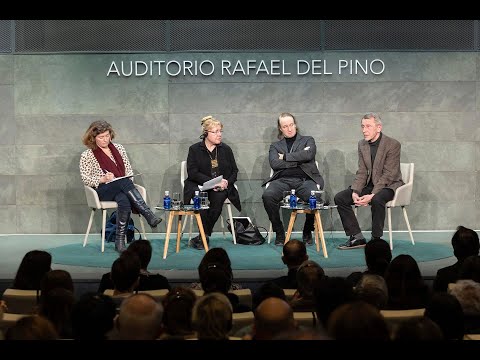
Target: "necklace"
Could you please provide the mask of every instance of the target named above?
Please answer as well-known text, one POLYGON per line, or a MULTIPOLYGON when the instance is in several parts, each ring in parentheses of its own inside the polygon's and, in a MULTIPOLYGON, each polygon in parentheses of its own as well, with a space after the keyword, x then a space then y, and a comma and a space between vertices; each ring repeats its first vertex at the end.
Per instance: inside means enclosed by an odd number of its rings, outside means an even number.
POLYGON ((209 156, 211 160, 211 163, 212 169, 218 167, 218 148, 216 145, 215 150, 215 158, 212 158, 210 151, 207 151, 209 156))

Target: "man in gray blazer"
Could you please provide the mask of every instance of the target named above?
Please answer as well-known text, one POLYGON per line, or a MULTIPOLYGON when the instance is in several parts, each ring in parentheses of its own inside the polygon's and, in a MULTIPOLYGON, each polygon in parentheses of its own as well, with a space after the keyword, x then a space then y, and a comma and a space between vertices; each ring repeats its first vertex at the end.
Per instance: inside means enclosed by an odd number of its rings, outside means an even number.
POLYGON ((345 232, 349 239, 345 244, 339 246, 339 249, 350 249, 364 247, 366 243, 351 205, 366 206, 371 205, 372 219, 372 239, 382 238, 386 208, 386 203, 393 199, 396 188, 403 185, 400 163, 401 146, 398 141, 382 133, 382 123, 379 115, 371 113, 362 116, 361 127, 364 138, 358 142, 358 169, 352 185, 347 189, 335 194, 335 200, 345 232))
MULTIPOLYGON (((310 136, 303 136, 298 133, 298 129, 295 118, 291 113, 281 113, 277 121, 278 131, 278 137, 280 140, 270 145, 269 154, 269 160, 270 166, 274 171, 272 176, 261 185, 270 184, 265 190, 262 197, 265 209, 272 224, 272 228, 276 233, 275 245, 283 246, 285 239, 285 231, 280 216, 280 204, 283 199, 283 192, 295 189, 297 197, 298 197, 307 203, 312 190, 318 190, 317 183, 322 190, 324 186, 324 181, 318 170, 315 160, 316 150, 315 140, 310 136)), ((313 214, 307 214, 303 230, 303 241, 308 245, 312 244, 312 236, 311 232, 314 228, 314 218, 313 214)))

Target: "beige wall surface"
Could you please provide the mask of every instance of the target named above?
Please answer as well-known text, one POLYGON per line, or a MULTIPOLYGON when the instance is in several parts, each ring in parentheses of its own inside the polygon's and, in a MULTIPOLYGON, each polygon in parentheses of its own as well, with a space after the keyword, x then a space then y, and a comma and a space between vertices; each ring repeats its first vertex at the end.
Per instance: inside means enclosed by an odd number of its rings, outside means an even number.
MULTIPOLYGON (((480 132, 478 124, 480 110, 479 91, 479 55, 471 52, 369 52, 289 53, 227 53, 0 55, 0 187, 0 233, 84 233, 89 215, 78 167, 79 157, 84 148, 80 138, 92 120, 101 119, 109 121, 117 132, 117 141, 126 147, 135 171, 144 173, 137 181, 146 187, 150 206, 158 205, 164 190, 180 191, 180 162, 186 158, 189 145, 199 140, 201 117, 212 114, 224 123, 224 141, 233 148, 239 169, 238 185, 243 207, 241 216, 249 216, 260 226, 269 227, 261 198, 261 184, 269 173, 267 153, 270 143, 276 140, 276 118, 280 112, 291 112, 296 116, 301 133, 314 136, 317 146, 317 160, 326 184, 325 189, 330 197, 350 184, 357 167, 357 143, 361 136, 359 124, 363 113, 378 112, 382 116, 385 134, 398 139, 402 145, 401 162, 415 162, 415 180, 412 203, 408 210, 413 230, 450 230, 461 224, 476 229, 480 229, 480 132), (129 66, 130 61, 154 62, 200 62, 209 60, 216 66, 212 75, 169 75, 163 67, 160 75, 155 70, 143 76, 106 75, 112 62, 129 66), (357 60, 369 63, 380 58, 386 67, 381 74, 338 72, 338 60, 357 60), (221 63, 226 60, 242 65, 245 72, 248 59, 256 67, 247 75, 238 70, 235 74, 221 73, 221 63), (316 74, 297 75, 296 61, 322 60, 316 74), (258 70, 261 60, 266 64, 285 64, 284 73, 277 75, 258 70)), ((393 210, 393 229, 406 230, 399 208, 393 210)), ((368 232, 370 211, 359 211, 361 227, 368 232)), ((342 230, 340 219, 334 211, 333 230, 342 230)), ((325 230, 332 229, 331 221, 326 215, 323 219, 325 230)), ((95 231, 99 230, 100 216, 96 216, 95 231)), ((172 63, 170 72, 177 70, 172 63)))

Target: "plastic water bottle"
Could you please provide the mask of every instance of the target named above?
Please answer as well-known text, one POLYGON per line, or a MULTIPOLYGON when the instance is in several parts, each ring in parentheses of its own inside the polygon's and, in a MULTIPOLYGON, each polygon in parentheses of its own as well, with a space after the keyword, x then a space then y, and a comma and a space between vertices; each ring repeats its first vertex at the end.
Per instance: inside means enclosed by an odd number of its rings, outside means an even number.
POLYGON ((295 189, 292 189, 291 192, 290 198, 289 200, 290 204, 290 208, 296 208, 297 206, 297 198, 295 194, 295 189))
POLYGON ((169 191, 165 191, 165 194, 163 202, 163 206, 165 210, 167 210, 171 209, 171 199, 169 195, 169 191))
POLYGON ((316 197, 315 192, 313 189, 309 198, 309 207, 311 210, 316 209, 316 197))
POLYGON ((195 194, 193 200, 193 209, 195 210, 199 210, 201 207, 201 200, 199 196, 199 191, 195 191, 195 194))

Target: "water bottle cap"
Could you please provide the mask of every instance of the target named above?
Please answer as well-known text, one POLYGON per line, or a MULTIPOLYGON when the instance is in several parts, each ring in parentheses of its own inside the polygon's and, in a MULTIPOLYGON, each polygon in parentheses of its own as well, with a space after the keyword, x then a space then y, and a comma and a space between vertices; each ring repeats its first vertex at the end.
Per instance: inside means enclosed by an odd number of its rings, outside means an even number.
POLYGON ((195 191, 195 195, 199 195, 199 191, 195 191))
POLYGON ((312 190, 311 193, 311 195, 315 196, 315 190, 312 190))
POLYGON ((295 194, 295 189, 292 189, 291 192, 291 194, 295 194))
POLYGON ((169 191, 167 191, 169 190, 165 191, 165 196, 169 196, 169 191))

